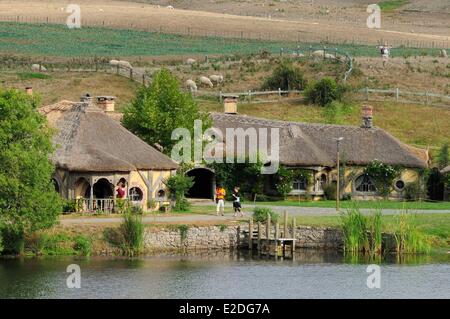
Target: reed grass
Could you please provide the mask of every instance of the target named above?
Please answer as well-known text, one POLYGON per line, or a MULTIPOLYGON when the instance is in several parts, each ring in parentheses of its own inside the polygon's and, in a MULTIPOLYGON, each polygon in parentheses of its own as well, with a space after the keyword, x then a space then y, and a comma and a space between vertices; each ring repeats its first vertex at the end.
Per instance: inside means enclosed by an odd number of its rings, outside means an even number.
POLYGON ((431 245, 430 238, 424 234, 418 229, 416 221, 415 215, 410 213, 406 210, 402 210, 397 217, 396 224, 396 228, 394 232, 394 236, 396 241, 396 245, 397 253, 427 253, 431 250, 431 245))
POLYGON ((123 221, 119 228, 120 233, 122 237, 121 248, 123 252, 126 256, 131 257, 138 255, 142 252, 143 243, 144 239, 144 225, 142 221, 142 216, 138 214, 133 214, 130 210, 124 211, 123 221))
POLYGON ((381 255, 382 253, 382 210, 378 207, 372 214, 369 219, 370 236, 370 250, 373 255, 381 255))
POLYGON ((360 211, 358 207, 354 207, 349 209, 345 212, 341 214, 340 219, 343 232, 344 236, 344 243, 345 251, 353 253, 365 252, 369 251, 369 242, 367 228, 367 219, 360 211))

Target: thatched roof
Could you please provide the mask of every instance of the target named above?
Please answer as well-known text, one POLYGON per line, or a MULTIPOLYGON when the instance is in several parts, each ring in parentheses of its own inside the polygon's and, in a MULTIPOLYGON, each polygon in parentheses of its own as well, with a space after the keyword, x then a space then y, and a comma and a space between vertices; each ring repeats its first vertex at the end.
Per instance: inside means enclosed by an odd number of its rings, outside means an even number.
POLYGON ((423 168, 428 167, 428 151, 411 147, 401 142, 381 128, 375 127, 368 129, 354 126, 315 124, 262 119, 243 115, 234 115, 222 113, 212 113, 213 126, 221 130, 225 136, 225 128, 241 128, 245 129, 253 127, 257 130, 264 127, 269 129, 268 134, 270 142, 270 128, 277 126, 280 130, 280 162, 285 165, 292 166, 317 166, 334 167, 336 162, 337 144, 335 139, 340 137, 344 138, 340 143, 341 156, 348 165, 366 165, 376 159, 386 164, 415 168, 423 168))
POLYGON ((442 175, 443 174, 445 174, 450 173, 450 166, 445 167, 443 170, 441 170, 442 175))
POLYGON ((53 159, 57 167, 75 171, 104 172, 127 172, 137 170, 162 170, 177 169, 177 164, 168 157, 155 149, 127 130, 117 121, 111 118, 102 110, 91 103, 62 101, 56 104, 43 107, 39 111, 48 117, 50 124, 59 130, 54 142, 57 146, 53 159))

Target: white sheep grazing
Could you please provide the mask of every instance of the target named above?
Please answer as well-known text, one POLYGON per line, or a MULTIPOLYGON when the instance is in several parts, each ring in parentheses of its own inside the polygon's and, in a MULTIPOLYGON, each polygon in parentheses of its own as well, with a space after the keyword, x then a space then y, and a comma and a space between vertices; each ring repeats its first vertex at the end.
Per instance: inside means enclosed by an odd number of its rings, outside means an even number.
POLYGON ((125 68, 132 69, 132 65, 127 61, 124 61, 120 60, 119 62, 118 60, 118 65, 125 68))
POLYGON ((110 60, 109 63, 111 66, 117 66, 119 63, 119 61, 117 60, 110 60))
POLYGON ((222 75, 212 75, 209 77, 212 82, 218 83, 222 83, 223 81, 224 80, 222 75))
POLYGON ((166 7, 167 9, 172 10, 175 8, 171 5, 170 5, 166 7))
POLYGON ((208 77, 202 76, 200 78, 201 85, 202 84, 206 86, 209 86, 211 88, 215 87, 214 86, 210 79, 208 77))
POLYGON ((192 65, 196 63, 196 60, 191 58, 190 58, 186 60, 186 62, 188 65, 192 65))
POLYGON ((32 64, 31 69, 33 71, 47 71, 47 70, 44 66, 37 64, 32 64))
POLYGON ((192 92, 196 92, 197 90, 197 86, 195 82, 196 81, 194 81, 190 79, 186 81, 186 85, 188 89, 192 92))

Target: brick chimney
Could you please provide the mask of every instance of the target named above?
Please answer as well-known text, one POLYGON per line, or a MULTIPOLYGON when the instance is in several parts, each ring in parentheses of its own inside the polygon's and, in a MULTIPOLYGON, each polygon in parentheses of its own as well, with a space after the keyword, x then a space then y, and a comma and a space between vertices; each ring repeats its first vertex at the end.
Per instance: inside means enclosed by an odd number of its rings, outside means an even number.
POLYGON ((112 96, 97 96, 96 98, 98 107, 105 111, 106 112, 114 112, 115 110, 115 101, 116 97, 112 96))
POLYGON ((222 97, 224 97, 224 113, 229 114, 237 114, 237 110, 238 96, 234 95, 227 95, 222 97))
POLYGON ((373 107, 369 105, 363 105, 362 110, 362 126, 360 127, 368 129, 372 128, 373 124, 373 107))
POLYGON ((86 93, 86 94, 80 97, 80 102, 87 103, 91 103, 92 99, 91 95, 88 93, 86 93))
POLYGON ((30 86, 26 87, 25 90, 26 94, 31 96, 32 94, 33 96, 33 88, 30 86))

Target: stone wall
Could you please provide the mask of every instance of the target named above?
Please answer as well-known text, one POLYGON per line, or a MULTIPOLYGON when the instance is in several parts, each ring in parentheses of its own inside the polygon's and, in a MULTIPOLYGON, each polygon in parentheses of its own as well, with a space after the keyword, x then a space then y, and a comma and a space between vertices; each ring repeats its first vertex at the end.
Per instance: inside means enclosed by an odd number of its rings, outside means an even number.
POLYGON ((188 228, 184 238, 182 238, 183 232, 179 229, 173 228, 147 229, 144 236, 144 248, 147 250, 162 250, 185 249, 197 250, 206 249, 219 250, 230 249, 234 249, 238 247, 238 226, 229 226, 225 227, 213 226, 207 226, 203 227, 197 226, 193 226, 188 228))
MULTIPOLYGON (((188 228, 185 234, 185 238, 182 238, 182 230, 173 227, 167 228, 151 228, 146 230, 144 237, 144 248, 147 250, 174 250, 178 249, 197 250, 207 249, 214 250, 223 250, 236 249, 241 245, 245 245, 246 241, 242 233, 244 231, 248 231, 248 225, 243 224, 239 226, 229 226, 225 227, 213 226, 192 226, 188 228)), ((333 249, 337 250, 342 248, 343 240, 341 231, 331 228, 326 228, 302 226, 298 226, 295 231, 296 247, 300 248, 333 249)), ((261 230, 264 238, 266 229, 262 227, 261 230)))

